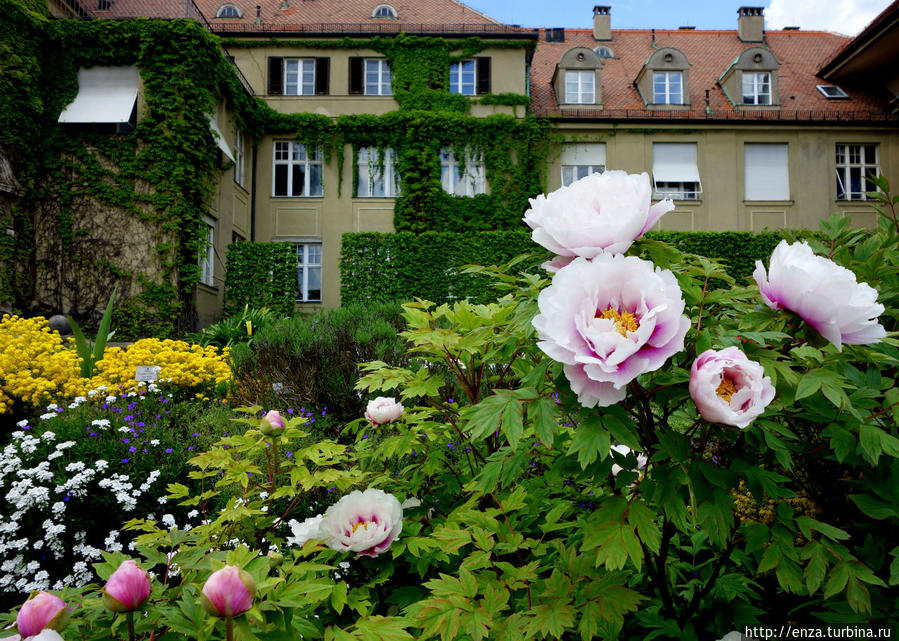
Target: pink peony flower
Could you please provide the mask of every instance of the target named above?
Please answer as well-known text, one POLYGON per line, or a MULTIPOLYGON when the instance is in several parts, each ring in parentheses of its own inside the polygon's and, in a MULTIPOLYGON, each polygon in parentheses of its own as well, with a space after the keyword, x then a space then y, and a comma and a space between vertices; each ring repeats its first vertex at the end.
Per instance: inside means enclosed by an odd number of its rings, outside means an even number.
POLYGON ((368 489, 363 492, 353 491, 328 508, 319 527, 319 533, 332 549, 355 552, 359 555, 375 556, 387 550, 402 530, 402 508, 397 498, 378 489, 368 489))
POLYGON ((125 560, 110 577, 103 589, 103 600, 107 608, 115 612, 127 612, 135 610, 140 607, 149 596, 151 591, 151 583, 148 573, 142 569, 132 560, 125 560))
POLYGON ((580 403, 586 407, 608 406, 623 400, 626 395, 625 386, 640 374, 656 370, 672 355, 682 350, 690 319, 682 314, 685 304, 675 277, 670 271, 656 268, 649 262, 633 257, 603 253, 591 261, 578 258, 555 274, 552 284, 541 292, 538 299, 540 313, 532 321, 540 339, 538 346, 553 359, 564 364, 564 371, 580 403))
POLYGON ((251 608, 255 586, 253 579, 247 572, 235 566, 227 566, 211 574, 202 588, 202 602, 204 607, 209 614, 220 617, 233 617, 241 614, 251 608))
POLYGON ((68 622, 68 615, 65 602, 57 596, 44 591, 40 591, 28 599, 22 606, 16 618, 16 624, 19 635, 26 638, 37 635, 47 628, 58 631, 63 629, 68 622))
POLYGON ((260 426, 260 430, 263 434, 270 435, 276 432, 279 432, 284 429, 285 423, 283 418, 277 410, 271 410, 261 419, 260 426))
POLYGON ((753 276, 758 284, 764 303, 772 309, 785 308, 796 313, 841 351, 843 344, 867 344, 877 342, 887 334, 876 318, 884 311, 883 305, 877 303, 877 291, 865 283, 858 283, 854 273, 828 259, 815 255, 806 242, 788 244, 782 240, 772 253, 767 274, 761 261, 757 261, 753 276))
POLYGON ((689 387, 690 393, 702 417, 707 421, 744 428, 760 415, 775 396, 775 391, 768 376, 764 375, 763 367, 759 363, 752 361, 737 347, 729 347, 719 351, 705 350, 692 364, 689 387))
MULTIPOLYGON (((623 171, 607 171, 601 174, 592 174, 545 196, 541 194, 530 200, 531 208, 526 212, 523 220, 531 227, 533 240, 561 257, 578 257, 593 258, 603 252, 623 253, 665 213, 675 208, 671 200, 664 200, 650 207, 651 185, 647 174, 628 174, 623 171)), ((559 269, 559 263, 555 260, 550 266, 551 270, 559 269)))
POLYGON ((379 425, 391 422, 399 418, 405 408, 393 398, 383 397, 378 397, 369 402, 365 414, 365 418, 369 420, 372 425, 379 425))

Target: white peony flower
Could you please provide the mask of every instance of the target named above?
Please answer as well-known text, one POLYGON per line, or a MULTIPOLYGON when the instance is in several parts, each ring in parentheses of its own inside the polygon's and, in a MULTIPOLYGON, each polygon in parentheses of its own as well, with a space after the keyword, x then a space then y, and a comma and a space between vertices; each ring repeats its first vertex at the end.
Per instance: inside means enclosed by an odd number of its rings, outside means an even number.
POLYGON ((323 538, 320 532, 321 523, 323 519, 323 515, 318 515, 307 519, 301 523, 293 519, 288 522, 288 526, 292 529, 293 536, 286 539, 286 544, 301 547, 309 540, 314 539, 323 538))
POLYGON ((866 344, 879 342, 887 334, 876 318, 885 310, 877 301, 878 292, 866 283, 858 283, 854 273, 828 259, 815 255, 806 242, 788 244, 782 240, 772 253, 767 274, 761 261, 757 261, 753 276, 758 285, 765 305, 773 309, 787 309, 797 314, 841 351, 843 344, 866 344))
POLYGON ((328 508, 320 525, 320 534, 331 548, 342 551, 351 551, 361 555, 375 556, 387 550, 402 530, 402 508, 397 498, 378 489, 368 489, 363 492, 354 491, 343 497, 335 504, 328 508))
MULTIPOLYGON (((604 252, 623 253, 665 213, 675 208, 672 201, 667 199, 651 206, 651 185, 647 174, 628 174, 623 171, 607 171, 601 174, 592 174, 545 196, 541 194, 530 200, 531 208, 526 212, 523 220, 532 228, 532 239, 560 257, 579 257, 592 258, 604 252)), ((553 261, 551 269, 562 266, 557 261, 553 261)))
POLYGON ((399 418, 404 410, 403 406, 395 401, 394 397, 379 397, 369 402, 365 414, 365 418, 373 425, 379 425, 391 422, 399 418))
POLYGON ((604 253, 589 261, 580 257, 556 273, 551 284, 538 295, 539 313, 532 322, 540 338, 538 345, 548 356, 564 364, 564 372, 580 402, 584 407, 608 406, 623 400, 626 395, 625 386, 641 374, 656 370, 672 355, 683 350, 689 319, 682 314, 685 304, 675 277, 669 270, 662 270, 639 258, 604 253))

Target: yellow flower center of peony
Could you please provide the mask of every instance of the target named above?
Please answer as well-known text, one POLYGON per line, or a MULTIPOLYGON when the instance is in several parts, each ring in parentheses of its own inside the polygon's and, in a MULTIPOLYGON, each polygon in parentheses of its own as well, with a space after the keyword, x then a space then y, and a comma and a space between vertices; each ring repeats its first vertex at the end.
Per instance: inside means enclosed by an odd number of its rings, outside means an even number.
POLYGON ((369 522, 362 521, 357 523, 352 526, 352 532, 355 533, 356 531, 360 526, 367 530, 369 523, 369 522))
POLYGON ((614 320, 616 331, 626 338, 628 331, 633 332, 638 329, 639 324, 634 314, 630 312, 625 312, 621 313, 610 307, 597 316, 600 318, 614 320))
POLYGON ((729 403, 731 398, 737 391, 733 381, 726 377, 724 377, 719 385, 716 389, 716 394, 729 403))

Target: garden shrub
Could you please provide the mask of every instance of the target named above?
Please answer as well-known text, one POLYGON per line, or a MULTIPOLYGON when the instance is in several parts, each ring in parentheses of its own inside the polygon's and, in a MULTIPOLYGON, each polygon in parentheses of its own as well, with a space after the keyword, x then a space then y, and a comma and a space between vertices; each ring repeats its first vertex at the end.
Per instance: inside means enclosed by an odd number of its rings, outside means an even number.
POLYGON ((277 321, 280 317, 265 307, 251 309, 247 304, 240 313, 228 316, 196 333, 188 335, 188 340, 206 347, 215 346, 220 348, 229 347, 237 343, 251 342, 259 331, 277 321))
POLYGON ((274 403, 278 397, 282 406, 290 400, 329 410, 338 419, 349 420, 361 415, 367 399, 353 389, 359 374, 359 363, 371 360, 381 360, 398 364, 406 361, 405 343, 398 335, 403 326, 400 306, 390 303, 373 303, 368 305, 356 304, 322 312, 310 317, 298 317, 283 319, 259 330, 251 344, 238 344, 231 349, 231 357, 234 374, 234 395, 237 402, 250 404, 258 402, 274 403))
MULTIPOLYGON (((490 280, 480 275, 466 272, 462 268, 468 264, 495 265, 504 263, 525 252, 543 252, 531 240, 529 230, 453 233, 428 232, 420 234, 403 232, 394 234, 372 233, 344 234, 341 255, 341 299, 345 304, 375 300, 391 300, 406 301, 421 298, 439 303, 469 298, 475 302, 486 302, 495 297, 490 280)), ((721 260, 730 276, 740 282, 749 282, 756 262, 767 258, 783 234, 770 232, 665 232, 648 232, 645 237, 668 243, 682 251, 721 260)), ((518 268, 519 272, 533 266, 534 261, 526 261, 518 268)), ((549 259, 548 255, 537 253, 540 259, 549 259)), ((723 281, 715 281, 716 288, 724 285, 723 281)))

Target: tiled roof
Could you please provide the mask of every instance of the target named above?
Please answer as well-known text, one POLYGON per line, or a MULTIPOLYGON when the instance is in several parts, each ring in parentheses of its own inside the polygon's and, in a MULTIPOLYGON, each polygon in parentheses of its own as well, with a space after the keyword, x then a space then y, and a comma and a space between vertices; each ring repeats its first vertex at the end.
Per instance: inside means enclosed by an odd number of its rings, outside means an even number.
POLYGON ((778 75, 781 109, 774 111, 753 111, 736 109, 716 82, 744 50, 758 44, 740 42, 736 30, 655 30, 655 47, 651 30, 613 30, 611 42, 594 41, 592 29, 565 30, 565 42, 545 42, 541 37, 533 59, 531 81, 532 111, 539 115, 563 115, 567 117, 629 119, 634 118, 697 119, 770 119, 809 120, 884 119, 886 99, 846 87, 849 99, 838 100, 828 99, 816 89, 816 84, 829 84, 815 74, 845 44, 848 38, 827 32, 813 31, 766 31, 766 43, 781 65, 778 75), (556 66, 565 52, 576 46, 594 47, 608 45, 614 53, 615 59, 605 59, 601 75, 603 108, 587 108, 575 112, 559 109, 551 83, 556 66), (651 111, 646 109, 634 84, 638 74, 653 52, 660 47, 674 47, 683 52, 689 60, 689 95, 691 108, 687 111, 651 111), (709 94, 708 113, 706 107, 706 90, 709 94))
POLYGON ((201 0, 195 0, 198 7, 208 20, 213 31, 226 33, 280 31, 291 32, 336 33, 357 32, 370 33, 426 32, 432 30, 444 32, 458 31, 471 33, 513 30, 501 23, 455 0, 392 0, 388 2, 373 0, 201 0), (214 18, 221 4, 233 4, 243 13, 240 20, 214 18), (380 4, 388 4, 396 10, 397 19, 374 19, 371 14, 380 4), (258 4, 261 8, 259 17, 261 24, 257 24, 256 8, 258 4))

